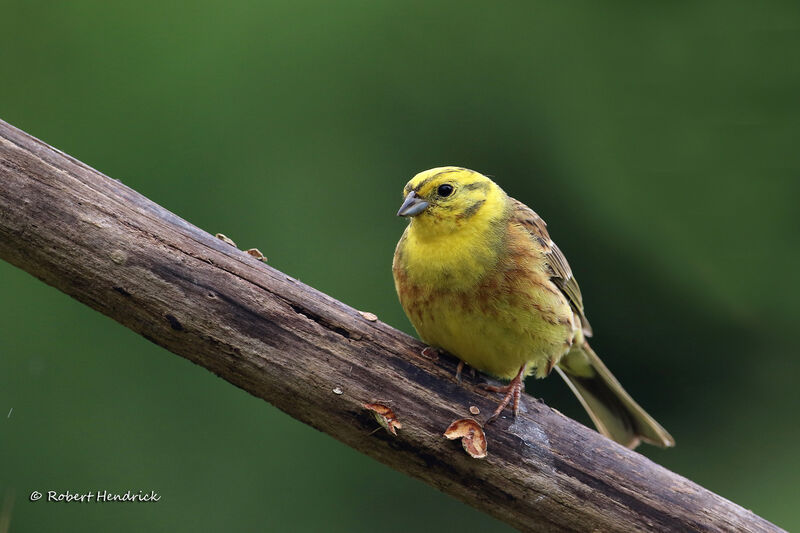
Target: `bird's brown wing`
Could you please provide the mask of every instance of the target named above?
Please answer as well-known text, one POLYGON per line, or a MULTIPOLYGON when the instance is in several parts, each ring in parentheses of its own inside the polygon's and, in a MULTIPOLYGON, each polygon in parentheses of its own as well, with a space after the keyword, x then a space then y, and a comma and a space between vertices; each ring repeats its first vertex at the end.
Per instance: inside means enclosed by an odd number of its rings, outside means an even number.
POLYGON ((512 208, 512 219, 526 229, 533 239, 537 241, 544 250, 551 273, 551 279, 554 283, 567 297, 572 307, 579 315, 585 335, 591 336, 592 331, 589 323, 585 316, 581 292, 579 286, 563 253, 551 239, 546 228, 546 224, 542 218, 530 208, 521 202, 511 198, 512 208))

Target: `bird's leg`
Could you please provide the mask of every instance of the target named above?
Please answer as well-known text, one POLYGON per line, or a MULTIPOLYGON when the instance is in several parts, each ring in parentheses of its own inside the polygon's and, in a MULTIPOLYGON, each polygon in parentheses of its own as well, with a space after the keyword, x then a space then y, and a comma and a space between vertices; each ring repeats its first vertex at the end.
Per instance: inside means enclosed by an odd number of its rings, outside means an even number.
POLYGON ((525 365, 523 364, 516 376, 506 386, 499 386, 483 385, 483 389, 493 392, 501 392, 506 394, 496 409, 486 422, 489 423, 497 418, 508 404, 512 402, 512 411, 515 418, 518 411, 520 397, 524 383, 523 377, 525 368, 525 365))
POLYGON ((461 375, 464 365, 465 364, 463 360, 459 360, 459 362, 457 366, 455 377, 456 381, 460 383, 461 381, 461 375))

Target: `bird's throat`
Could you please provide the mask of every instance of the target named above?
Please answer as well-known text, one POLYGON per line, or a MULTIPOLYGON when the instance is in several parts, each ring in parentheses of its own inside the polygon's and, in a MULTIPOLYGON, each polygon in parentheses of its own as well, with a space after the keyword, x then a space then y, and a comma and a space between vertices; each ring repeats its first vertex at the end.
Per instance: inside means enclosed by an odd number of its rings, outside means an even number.
POLYGON ((505 237, 505 222, 499 219, 477 220, 446 233, 426 231, 428 228, 416 221, 412 222, 407 235, 407 244, 404 255, 405 269, 409 277, 409 281, 417 285, 433 287, 445 290, 456 290, 473 287, 489 272, 494 270, 499 260, 505 237))

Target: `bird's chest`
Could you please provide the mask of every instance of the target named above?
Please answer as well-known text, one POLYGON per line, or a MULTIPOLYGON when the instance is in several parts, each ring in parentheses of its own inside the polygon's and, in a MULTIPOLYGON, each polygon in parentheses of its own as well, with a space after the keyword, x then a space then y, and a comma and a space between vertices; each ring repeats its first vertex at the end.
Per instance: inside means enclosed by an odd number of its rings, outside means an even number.
POLYGON ((440 283, 433 285, 409 275, 396 276, 400 299, 412 323, 424 341, 447 350, 474 367, 500 377, 512 378, 523 364, 532 362, 533 366, 554 357, 560 357, 564 345, 571 334, 571 313, 560 295, 543 289, 548 281, 540 270, 538 263, 528 258, 521 260, 500 257, 494 266, 466 284, 448 282, 460 274, 450 277, 440 273, 440 283))

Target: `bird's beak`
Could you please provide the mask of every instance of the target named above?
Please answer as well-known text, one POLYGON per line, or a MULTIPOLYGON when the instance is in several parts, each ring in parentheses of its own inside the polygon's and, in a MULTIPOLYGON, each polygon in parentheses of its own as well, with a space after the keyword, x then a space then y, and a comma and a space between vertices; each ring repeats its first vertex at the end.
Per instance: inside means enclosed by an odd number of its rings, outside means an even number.
POLYGON ((428 206, 428 202, 416 196, 415 191, 411 191, 406 197, 397 213, 397 216, 408 217, 413 217, 423 212, 428 206))

